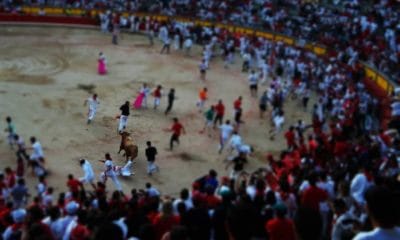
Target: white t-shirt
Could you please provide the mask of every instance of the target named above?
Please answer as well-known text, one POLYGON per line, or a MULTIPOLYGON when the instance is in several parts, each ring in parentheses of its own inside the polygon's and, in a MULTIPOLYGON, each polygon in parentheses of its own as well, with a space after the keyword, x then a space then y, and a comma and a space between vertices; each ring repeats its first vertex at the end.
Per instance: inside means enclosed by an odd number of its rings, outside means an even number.
POLYGON ((385 229, 377 228, 372 231, 368 232, 361 232, 354 237, 353 240, 396 240, 400 239, 400 228, 398 227, 396 227, 392 229, 385 229))
POLYGON ((96 111, 97 110, 97 106, 99 103, 99 102, 96 98, 96 100, 92 98, 94 97, 89 97, 88 99, 89 109, 92 110, 96 111))
POLYGON ((94 178, 94 172, 90 163, 86 160, 85 159, 84 165, 83 163, 82 168, 84 172, 84 179, 88 181, 93 180, 94 178))
POLYGON ((230 140, 230 146, 236 148, 237 148, 242 144, 242 140, 240 136, 240 135, 235 134, 233 135, 232 136, 230 140))
POLYGON ((189 38, 185 40, 184 43, 184 47, 187 48, 191 48, 191 47, 193 44, 192 40, 189 38))
POLYGON ((173 208, 175 213, 178 213, 178 204, 182 202, 185 204, 186 208, 186 210, 189 210, 193 208, 193 204, 191 199, 189 196, 189 198, 185 200, 181 199, 176 199, 173 203, 173 208))
POLYGON ((36 141, 32 146, 33 150, 33 154, 38 157, 44 157, 43 151, 41 145, 39 141, 36 141))
POLYGON ((243 144, 239 146, 239 151, 240 153, 249 154, 251 153, 251 147, 249 145, 243 144))
POLYGON ((359 173, 352 179, 350 189, 351 196, 360 204, 364 204, 365 203, 364 194, 366 190, 371 184, 363 173, 359 173))
POLYGON ((279 116, 279 115, 275 117, 274 116, 273 120, 276 128, 280 128, 283 124, 285 119, 284 118, 283 116, 279 116))
POLYGON ((253 74, 250 74, 248 78, 249 84, 250 85, 256 85, 258 81, 258 78, 256 73, 251 73, 253 74))
POLYGON ((233 131, 233 126, 226 124, 224 124, 220 126, 219 127, 221 131, 221 137, 224 139, 230 138, 229 137, 233 131))
POLYGON ((106 160, 104 165, 105 167, 105 172, 106 176, 112 177, 110 176, 115 176, 115 173, 113 167, 113 162, 110 160, 106 160))

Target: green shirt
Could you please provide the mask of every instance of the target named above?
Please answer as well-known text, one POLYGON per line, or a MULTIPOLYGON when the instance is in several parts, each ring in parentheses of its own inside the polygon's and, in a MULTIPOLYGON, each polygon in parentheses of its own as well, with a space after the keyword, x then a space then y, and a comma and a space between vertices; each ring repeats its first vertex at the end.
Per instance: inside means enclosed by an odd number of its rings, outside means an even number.
POLYGON ((9 124, 8 122, 7 130, 9 133, 10 134, 14 135, 15 133, 15 127, 13 123, 11 121, 9 124))
POLYGON ((208 121, 212 121, 214 117, 214 110, 210 109, 209 110, 205 112, 205 117, 208 121))

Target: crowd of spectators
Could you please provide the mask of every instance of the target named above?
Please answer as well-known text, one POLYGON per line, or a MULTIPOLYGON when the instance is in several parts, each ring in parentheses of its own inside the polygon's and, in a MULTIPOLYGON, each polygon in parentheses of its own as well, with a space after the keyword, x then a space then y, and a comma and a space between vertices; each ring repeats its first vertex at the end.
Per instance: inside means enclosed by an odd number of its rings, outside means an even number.
MULTIPOLYGON (((249 26, 281 33, 301 39, 326 45, 332 50, 331 55, 339 55, 342 62, 351 64, 355 61, 361 60, 373 66, 396 82, 400 82, 400 71, 398 71, 400 62, 400 2, 395 0, 353 1, 333 1, 333 4, 320 4, 316 1, 288 0, 281 1, 263 0, 227 0, 223 1, 203 0, 156 0, 145 1, 141 0, 123 1, 65 1, 51 0, 47 1, 39 0, 36 4, 43 5, 70 6, 91 9, 112 9, 116 11, 145 12, 195 17, 205 20, 249 26)), ((4 6, 17 1, 5 1, 4 6)))
MULTIPOLYGON (((18 175, 9 167, 0 178, 3 197, 0 202, 0 228, 5 239, 165 239, 217 239, 300 239, 304 240, 323 239, 400 239, 400 210, 397 204, 400 200, 399 163, 400 140, 398 129, 386 131, 378 123, 380 116, 379 102, 368 94, 364 85, 365 75, 357 61, 362 60, 373 65, 393 78, 399 79, 398 62, 400 47, 399 43, 398 4, 394 1, 374 1, 372 8, 363 9, 358 0, 333 8, 310 4, 301 5, 298 1, 281 1, 277 6, 266 0, 244 1, 192 1, 171 1, 138 1, 122 2, 123 10, 144 10, 166 14, 186 15, 194 11, 199 18, 255 26, 326 44, 335 51, 326 59, 318 58, 315 54, 304 51, 299 48, 252 37, 237 39, 242 56, 249 54, 250 68, 255 69, 259 68, 273 78, 268 90, 271 94, 269 101, 272 108, 283 113, 285 100, 292 96, 291 90, 286 91, 285 85, 290 84, 294 97, 304 98, 305 89, 314 89, 317 93, 317 102, 312 109, 312 123, 304 124, 301 120, 295 125, 291 126, 280 136, 286 139, 287 146, 283 148, 280 156, 266 155, 268 163, 254 172, 241 174, 234 178, 220 177, 214 170, 194 180, 190 189, 182 189, 179 197, 164 196, 149 183, 142 189, 133 189, 129 195, 117 191, 107 195, 105 186, 99 182, 94 191, 85 191, 72 175, 68 179, 68 190, 53 201, 53 189, 42 179, 38 182, 38 191, 30 205, 26 206, 26 200, 29 195, 23 177, 18 175), (269 66, 269 70, 264 70, 265 63, 269 66), (286 84, 284 79, 293 80, 286 84)), ((215 37, 220 41, 222 50, 232 40, 230 35, 223 31, 194 28, 187 32, 194 34, 206 45, 215 37)), ((169 32, 173 34, 183 27, 176 23, 168 23, 169 32)))

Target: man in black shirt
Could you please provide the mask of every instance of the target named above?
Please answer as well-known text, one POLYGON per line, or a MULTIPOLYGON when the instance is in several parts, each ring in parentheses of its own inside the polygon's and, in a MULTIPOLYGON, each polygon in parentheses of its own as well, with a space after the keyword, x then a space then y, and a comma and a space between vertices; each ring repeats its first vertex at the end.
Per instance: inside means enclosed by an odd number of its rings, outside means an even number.
POLYGON ((246 155, 245 153, 240 153, 240 154, 227 164, 226 168, 228 168, 229 165, 234 164, 233 169, 230 175, 230 178, 236 180, 240 175, 244 173, 243 168, 244 170, 244 164, 248 163, 247 162, 246 155))
POLYGON ((165 111, 165 115, 167 115, 171 110, 173 105, 173 101, 176 99, 175 94, 175 90, 172 88, 169 93, 168 96, 168 105, 166 110, 165 111))
POLYGON ((120 108, 121 112, 119 124, 118 131, 120 132, 127 128, 126 127, 128 118, 128 117, 130 113, 129 103, 127 100, 120 108))
POLYGON ((148 163, 147 170, 148 175, 150 175, 151 176, 153 172, 158 171, 159 171, 159 167, 154 163, 155 161, 155 157, 157 154, 158 153, 156 148, 152 146, 150 141, 147 141, 147 147, 145 152, 147 159, 148 163))

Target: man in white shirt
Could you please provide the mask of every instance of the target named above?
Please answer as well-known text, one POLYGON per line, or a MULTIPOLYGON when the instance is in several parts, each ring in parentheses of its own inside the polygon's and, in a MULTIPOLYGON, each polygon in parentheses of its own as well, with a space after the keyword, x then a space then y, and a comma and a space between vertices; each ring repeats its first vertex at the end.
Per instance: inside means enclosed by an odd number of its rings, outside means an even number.
POLYGON ((95 175, 91 165, 88 160, 82 159, 80 161, 80 167, 81 165, 83 172, 84 170, 84 175, 83 177, 79 179, 82 184, 89 183, 91 184, 94 189, 96 189, 95 180, 95 175))
POLYGON ((252 69, 251 73, 248 78, 250 91, 251 92, 251 96, 256 97, 257 97, 258 81, 258 74, 253 70, 252 69))
POLYGON ((114 185, 118 191, 122 192, 122 187, 117 177, 117 175, 114 169, 114 165, 112 161, 111 157, 109 153, 106 153, 105 156, 105 160, 101 160, 99 161, 104 162, 104 171, 101 175, 101 180, 105 183, 109 177, 112 181, 113 181, 114 185))
POLYGON ((146 186, 146 191, 149 197, 155 197, 160 196, 160 192, 154 187, 150 184, 152 183, 147 182, 145 186, 146 186))
POLYGON ((87 106, 85 105, 89 104, 88 115, 87 124, 90 124, 92 120, 93 120, 95 116, 97 111, 97 107, 99 103, 98 99, 97 98, 97 94, 93 94, 93 96, 85 100, 84 106, 87 106))
POLYGON ((186 210, 189 210, 193 208, 193 203, 189 193, 189 190, 185 188, 181 190, 180 194, 180 198, 174 200, 173 204, 173 208, 175 213, 178 214, 178 204, 183 203, 185 204, 186 208, 186 210))
POLYGON ((365 167, 361 168, 359 173, 354 176, 351 182, 350 189, 350 193, 353 198, 359 205, 364 206, 365 204, 364 194, 367 189, 371 186, 372 182, 371 183, 366 174, 369 172, 365 167))
POLYGON ((396 240, 400 239, 400 229, 397 225, 398 221, 398 217, 396 212, 397 206, 399 199, 393 191, 385 187, 381 186, 373 186, 368 189, 365 194, 366 206, 367 212, 374 228, 372 231, 366 232, 361 232, 356 235, 352 240, 396 240))
POLYGON ((30 157, 30 160, 33 161, 39 162, 40 161, 44 162, 44 156, 42 147, 39 141, 37 141, 36 137, 31 137, 30 140, 32 146, 31 148, 33 151, 30 157))
POLYGON ((191 48, 193 44, 193 43, 192 39, 189 37, 187 37, 186 40, 185 39, 183 46, 184 44, 184 48, 186 55, 188 55, 189 57, 191 48))
POLYGON ((240 135, 236 131, 234 132, 233 133, 229 142, 230 148, 231 146, 231 151, 236 150, 237 152, 241 152, 240 151, 239 147, 242 145, 242 139, 240 135))
POLYGON ((221 153, 224 147, 225 142, 228 140, 232 133, 234 129, 232 125, 230 124, 230 120, 226 120, 225 124, 223 124, 218 127, 220 130, 220 138, 219 153, 221 153))

